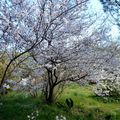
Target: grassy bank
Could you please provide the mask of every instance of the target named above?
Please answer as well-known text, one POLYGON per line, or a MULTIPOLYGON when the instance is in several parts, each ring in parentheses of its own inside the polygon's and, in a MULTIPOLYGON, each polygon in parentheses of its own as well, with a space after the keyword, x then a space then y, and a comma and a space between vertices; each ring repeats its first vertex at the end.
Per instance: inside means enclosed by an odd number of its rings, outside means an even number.
POLYGON ((47 105, 41 101, 41 100, 40 96, 36 98, 32 98, 29 96, 23 93, 11 93, 1 98, 0 99, 0 120, 28 120, 27 116, 30 115, 32 114, 30 113, 36 114, 35 111, 38 111, 39 115, 37 116, 36 120, 55 120, 55 117, 58 115, 62 115, 66 117, 67 119, 68 120, 120 120, 120 102, 107 102, 99 98, 94 96, 92 89, 92 86, 81 87, 77 85, 73 84, 74 85, 69 85, 64 89, 63 93, 60 97, 58 101, 63 105, 64 105, 66 97, 67 98, 72 98, 73 102, 74 100, 74 105, 72 109, 68 111, 63 107, 58 106, 57 104, 53 105, 47 105))

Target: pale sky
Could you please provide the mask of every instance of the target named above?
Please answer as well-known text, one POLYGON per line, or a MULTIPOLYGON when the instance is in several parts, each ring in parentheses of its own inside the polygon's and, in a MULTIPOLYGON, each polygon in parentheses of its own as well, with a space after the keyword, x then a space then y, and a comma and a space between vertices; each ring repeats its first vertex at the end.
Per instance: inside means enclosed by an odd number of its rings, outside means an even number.
POLYGON ((102 11, 102 6, 100 2, 98 1, 100 0, 91 0, 91 6, 93 10, 94 12, 94 10, 100 12, 98 11, 102 11))
MULTIPOLYGON (((106 14, 103 12, 103 8, 99 0, 91 0, 91 3, 90 8, 92 8, 92 11, 95 12, 95 11, 100 14, 106 14)), ((119 34, 119 30, 117 25, 111 25, 111 29, 110 33, 112 36, 113 40, 117 40, 119 34)), ((109 22, 109 21, 108 20, 108 22, 109 22)))

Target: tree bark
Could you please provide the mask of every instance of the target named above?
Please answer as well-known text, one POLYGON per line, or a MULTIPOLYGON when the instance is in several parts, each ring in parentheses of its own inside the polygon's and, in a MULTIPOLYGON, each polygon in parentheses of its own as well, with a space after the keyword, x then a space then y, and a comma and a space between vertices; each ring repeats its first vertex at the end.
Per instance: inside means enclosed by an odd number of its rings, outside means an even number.
POLYGON ((47 97, 46 101, 49 105, 50 104, 54 102, 53 97, 53 95, 54 87, 52 87, 54 86, 50 87, 48 95, 48 99, 47 97))

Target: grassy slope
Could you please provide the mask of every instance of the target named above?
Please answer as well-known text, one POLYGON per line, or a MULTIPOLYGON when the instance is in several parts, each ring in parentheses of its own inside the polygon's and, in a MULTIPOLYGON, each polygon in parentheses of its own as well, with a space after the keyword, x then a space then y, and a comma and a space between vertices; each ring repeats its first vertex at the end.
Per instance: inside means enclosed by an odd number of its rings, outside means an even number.
POLYGON ((27 120, 27 115, 28 115, 32 112, 38 110, 39 112, 39 118, 38 116, 37 120, 55 120, 55 116, 63 114, 62 115, 66 116, 67 120, 120 120, 120 103, 106 103, 98 98, 94 97, 93 96, 92 89, 89 85, 89 87, 80 87, 77 85, 70 85, 65 88, 65 89, 59 100, 62 104, 63 104, 66 98, 72 98, 74 102, 74 106, 70 112, 64 110, 66 109, 60 108, 55 105, 50 106, 45 104, 41 102, 39 97, 34 99, 21 93, 21 94, 12 93, 0 99, 0 116, 0 120, 27 120), (1 105, 2 102, 3 105, 1 105))
MULTIPOLYGON (((81 87, 77 85, 71 85, 64 90, 64 94, 62 95, 60 99, 63 101, 63 99, 71 97, 74 101, 75 106, 74 109, 79 108, 76 110, 81 110, 89 116, 89 115, 93 117, 93 118, 90 119, 94 120, 92 119, 99 120, 97 119, 103 120, 105 117, 110 116, 111 116, 111 119, 120 120, 120 102, 117 103, 113 102, 108 102, 104 101, 97 97, 95 97, 92 90, 93 90, 93 87, 91 86, 85 87, 81 87)), ((79 115, 79 112, 78 113, 79 115)))

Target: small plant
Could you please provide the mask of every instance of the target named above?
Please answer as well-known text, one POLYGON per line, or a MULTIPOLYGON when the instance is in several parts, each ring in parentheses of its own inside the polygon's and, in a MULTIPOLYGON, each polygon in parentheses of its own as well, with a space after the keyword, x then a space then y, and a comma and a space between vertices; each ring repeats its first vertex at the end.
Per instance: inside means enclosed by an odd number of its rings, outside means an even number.
POLYGON ((29 115, 27 115, 27 119, 30 120, 37 120, 37 119, 39 115, 39 111, 37 110, 33 112, 29 115))
POLYGON ((69 99, 66 99, 66 104, 69 109, 71 109, 73 106, 73 101, 70 97, 69 99))
POLYGON ((62 115, 58 116, 56 116, 56 120, 66 120, 66 117, 62 115))
POLYGON ((65 101, 65 103, 61 104, 63 103, 57 102, 57 106, 60 108, 65 109, 63 110, 67 111, 71 110, 74 104, 73 100, 71 98, 67 98, 65 101))

